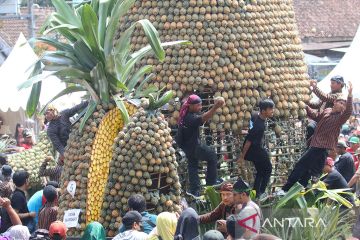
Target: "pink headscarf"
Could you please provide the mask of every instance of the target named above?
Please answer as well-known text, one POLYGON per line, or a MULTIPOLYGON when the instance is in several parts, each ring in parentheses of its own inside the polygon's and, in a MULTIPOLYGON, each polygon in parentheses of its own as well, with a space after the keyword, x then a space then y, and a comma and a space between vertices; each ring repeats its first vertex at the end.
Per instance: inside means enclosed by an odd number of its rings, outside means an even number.
POLYGON ((188 112, 189 106, 192 104, 198 104, 202 102, 201 98, 197 95, 193 94, 186 99, 180 110, 179 118, 178 121, 178 125, 183 125, 184 123, 184 119, 186 115, 188 112))

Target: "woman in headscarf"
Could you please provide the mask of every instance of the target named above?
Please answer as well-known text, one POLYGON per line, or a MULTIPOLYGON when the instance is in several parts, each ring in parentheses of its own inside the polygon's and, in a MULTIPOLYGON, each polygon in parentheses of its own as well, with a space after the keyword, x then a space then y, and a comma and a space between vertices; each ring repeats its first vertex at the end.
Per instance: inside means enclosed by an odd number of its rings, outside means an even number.
POLYGON ((177 240, 196 240, 200 239, 199 232, 199 217, 196 211, 192 208, 187 208, 181 213, 177 226, 174 239, 177 240))
POLYGON ((84 233, 81 239, 82 240, 105 240, 106 238, 105 230, 103 226, 98 222, 94 222, 96 221, 92 222, 86 226, 84 233))
POLYGON ((15 225, 7 230, 3 235, 5 237, 11 237, 8 239, 15 240, 29 240, 29 239, 31 235, 27 227, 22 225, 15 225))
POLYGON ((177 218, 175 214, 174 213, 166 212, 162 212, 157 216, 156 225, 156 226, 149 235, 149 240, 173 240, 176 229, 177 223, 177 218))

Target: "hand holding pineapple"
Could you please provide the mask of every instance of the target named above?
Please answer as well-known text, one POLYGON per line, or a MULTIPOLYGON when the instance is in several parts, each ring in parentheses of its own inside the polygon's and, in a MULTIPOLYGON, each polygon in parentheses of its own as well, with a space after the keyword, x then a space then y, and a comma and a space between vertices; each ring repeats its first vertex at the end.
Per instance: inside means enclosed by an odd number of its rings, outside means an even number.
POLYGON ((223 97, 216 97, 214 100, 214 106, 218 108, 222 107, 225 103, 225 101, 223 97))

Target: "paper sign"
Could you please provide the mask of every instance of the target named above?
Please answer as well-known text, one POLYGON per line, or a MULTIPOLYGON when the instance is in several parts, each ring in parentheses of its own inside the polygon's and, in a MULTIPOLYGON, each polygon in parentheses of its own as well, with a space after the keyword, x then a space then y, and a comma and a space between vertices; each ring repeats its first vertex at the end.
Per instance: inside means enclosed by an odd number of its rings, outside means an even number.
POLYGON ((67 210, 64 212, 64 216, 63 221, 67 228, 74 228, 79 226, 79 215, 81 211, 81 209, 69 209, 71 210, 67 210))
POLYGON ((68 183, 67 190, 70 194, 73 198, 74 197, 76 189, 76 183, 75 181, 71 181, 68 183))

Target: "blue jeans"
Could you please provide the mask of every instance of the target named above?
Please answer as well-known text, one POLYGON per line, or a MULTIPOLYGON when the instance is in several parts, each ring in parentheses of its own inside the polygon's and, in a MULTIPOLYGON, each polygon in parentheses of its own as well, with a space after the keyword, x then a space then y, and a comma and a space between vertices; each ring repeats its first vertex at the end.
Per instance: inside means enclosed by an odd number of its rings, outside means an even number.
POLYGON ((185 153, 188 160, 188 173, 189 177, 190 193, 197 195, 199 194, 200 186, 200 181, 198 173, 199 165, 199 161, 207 161, 206 185, 210 186, 216 184, 217 176, 217 161, 218 161, 216 153, 208 146, 204 144, 201 144, 196 146, 193 150, 188 151, 184 150, 185 153))

